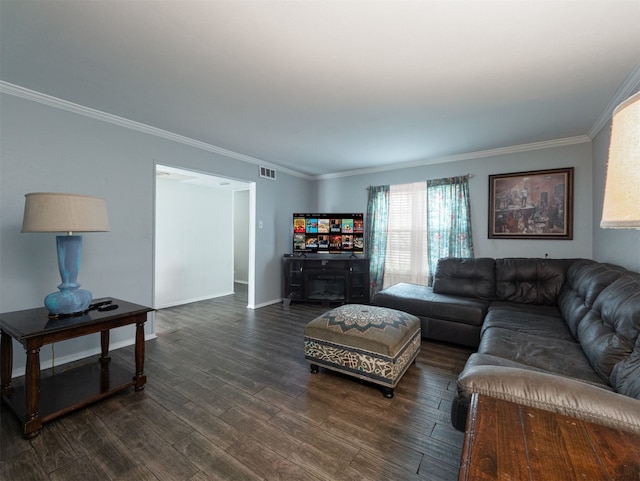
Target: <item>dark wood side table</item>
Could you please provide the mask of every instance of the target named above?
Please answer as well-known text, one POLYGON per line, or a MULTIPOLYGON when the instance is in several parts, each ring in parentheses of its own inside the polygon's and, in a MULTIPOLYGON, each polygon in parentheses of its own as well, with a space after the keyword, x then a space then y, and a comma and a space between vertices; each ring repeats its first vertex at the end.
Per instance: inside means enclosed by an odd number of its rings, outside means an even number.
POLYGON ((471 402, 458 481, 511 480, 544 481, 562 481, 579 480, 640 481, 640 435, 541 410, 486 396, 474 394, 471 402))
POLYGON ((35 438, 39 433, 44 423, 132 386, 137 390, 143 390, 147 377, 143 374, 144 362, 144 325, 151 308, 116 299, 111 299, 118 309, 101 312, 94 309, 81 316, 49 319, 45 307, 0 314, 1 346, 0 389, 2 399, 23 423, 23 434, 25 438, 35 438), (41 379, 39 350, 44 345, 99 332, 101 336, 101 354, 98 362, 85 364, 41 379), (136 324, 135 347, 135 369, 133 373, 115 363, 111 363, 108 355, 110 329, 132 324, 136 324), (12 338, 23 344, 27 356, 24 386, 12 386, 12 338))

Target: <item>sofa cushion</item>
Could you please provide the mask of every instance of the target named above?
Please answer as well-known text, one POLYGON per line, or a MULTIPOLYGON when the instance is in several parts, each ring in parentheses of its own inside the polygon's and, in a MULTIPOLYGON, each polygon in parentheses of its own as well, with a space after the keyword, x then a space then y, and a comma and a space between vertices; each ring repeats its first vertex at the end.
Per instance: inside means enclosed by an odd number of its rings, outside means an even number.
POLYGON ((495 259, 496 273, 496 297, 500 300, 530 304, 542 304, 553 305, 557 303, 558 296, 565 281, 567 268, 576 260, 570 259, 513 258, 495 259))
POLYGON ((636 341, 634 350, 630 356, 616 364, 613 369, 610 379, 611 384, 617 392, 640 400, 640 335, 636 341))
POLYGON ((478 326, 482 324, 489 305, 488 301, 458 296, 453 296, 434 293, 431 287, 407 283, 398 283, 377 293, 372 301, 374 305, 397 309, 421 317, 434 318, 478 326))
MULTIPOLYGON (((465 400, 474 392, 573 417, 631 432, 640 433, 640 402, 630 397, 622 396, 603 387, 547 373, 504 366, 471 365, 463 370, 457 381, 458 399, 465 400)), ((457 404, 454 399, 452 410, 457 404)), ((458 424, 463 420, 457 419, 458 424)))
MULTIPOLYGON (((525 371, 529 371, 545 373, 549 373, 548 370, 540 367, 536 367, 526 364, 520 363, 516 361, 484 353, 473 353, 469 358, 465 365, 463 372, 461 375, 479 366, 494 367, 505 367, 519 369, 525 371)), ((598 376, 594 376, 590 382, 579 378, 581 382, 597 386, 603 389, 613 391, 613 388, 603 381, 598 376)), ((567 379, 575 379, 573 376, 562 376, 567 379)), ((555 375, 555 373, 551 373, 550 374, 555 375)))
POLYGON ((505 314, 509 313, 513 316, 523 312, 534 314, 538 316, 552 317, 562 319, 562 315, 557 306, 553 305, 531 304, 527 304, 505 301, 493 301, 489 307, 489 311, 499 311, 505 314))
POLYGON ((539 336, 503 328, 495 327, 485 331, 482 336, 478 350, 479 353, 492 355, 547 372, 570 378, 581 379, 591 383, 605 384, 594 370, 581 348, 579 342, 547 336, 539 336))
POLYGON ((629 357, 633 350, 640 332, 640 275, 633 275, 631 273, 618 279, 604 289, 596 299, 592 308, 584 317, 578 327, 578 338, 595 371, 604 379, 608 381, 615 365, 629 357))
POLYGON ((476 297, 482 299, 493 299, 495 296, 495 262, 493 258, 443 258, 438 260, 437 267, 433 283, 433 293, 454 295, 468 297, 476 297))
POLYGON ((558 306, 566 322, 574 336, 578 337, 578 326, 580 322, 591 308, 599 294, 609 285, 622 275, 629 273, 626 269, 612 264, 600 263, 590 260, 582 259, 572 264, 568 269, 566 282, 559 296, 558 306))
POLYGON ((524 305, 512 303, 500 303, 500 306, 494 306, 495 302, 491 306, 483 324, 481 331, 481 336, 490 328, 497 327, 537 336, 549 337, 555 339, 561 339, 573 342, 577 341, 570 331, 561 316, 558 310, 554 306, 538 305, 524 305))

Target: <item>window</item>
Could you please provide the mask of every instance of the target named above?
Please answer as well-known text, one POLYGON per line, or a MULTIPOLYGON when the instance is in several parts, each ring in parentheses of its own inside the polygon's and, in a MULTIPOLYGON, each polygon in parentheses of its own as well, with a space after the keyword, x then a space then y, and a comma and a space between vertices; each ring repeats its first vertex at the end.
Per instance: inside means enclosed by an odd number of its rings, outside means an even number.
POLYGON ((408 184, 370 187, 367 214, 368 229, 366 238, 370 260, 371 297, 382 288, 401 282, 430 285, 439 259, 445 257, 473 257, 468 180, 468 175, 408 184))
POLYGON ((389 189, 389 215, 387 229, 387 245, 384 268, 384 275, 383 288, 401 282, 427 285, 428 279, 427 224, 426 183, 420 182, 411 184, 391 185, 389 189))

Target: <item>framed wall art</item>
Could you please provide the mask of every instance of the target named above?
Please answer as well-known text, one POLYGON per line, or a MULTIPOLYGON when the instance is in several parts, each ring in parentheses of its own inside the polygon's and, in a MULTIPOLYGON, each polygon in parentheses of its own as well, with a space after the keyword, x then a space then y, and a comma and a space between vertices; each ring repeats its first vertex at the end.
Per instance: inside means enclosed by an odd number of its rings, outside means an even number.
POLYGON ((569 240, 573 239, 573 181, 574 167, 557 169, 492 175, 489 176, 489 238, 522 239, 550 239, 569 240))

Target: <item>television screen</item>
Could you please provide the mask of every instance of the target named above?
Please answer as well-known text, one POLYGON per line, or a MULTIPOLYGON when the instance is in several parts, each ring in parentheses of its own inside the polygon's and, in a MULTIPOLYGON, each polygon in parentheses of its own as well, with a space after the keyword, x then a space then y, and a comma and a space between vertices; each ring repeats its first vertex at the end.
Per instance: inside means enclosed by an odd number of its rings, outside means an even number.
POLYGON ((348 253, 364 253, 364 217, 363 213, 293 213, 293 253, 329 253, 333 254, 348 253))

